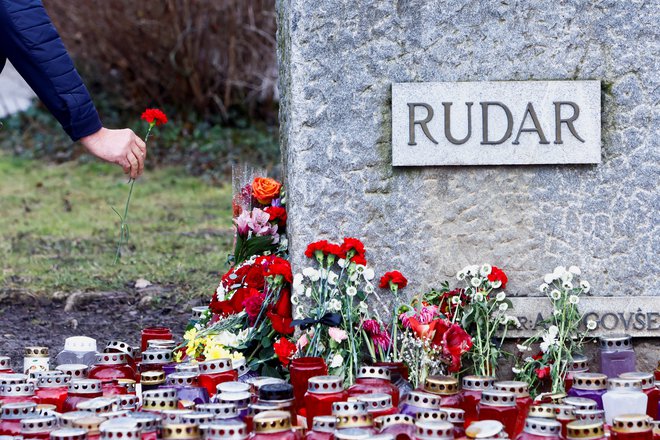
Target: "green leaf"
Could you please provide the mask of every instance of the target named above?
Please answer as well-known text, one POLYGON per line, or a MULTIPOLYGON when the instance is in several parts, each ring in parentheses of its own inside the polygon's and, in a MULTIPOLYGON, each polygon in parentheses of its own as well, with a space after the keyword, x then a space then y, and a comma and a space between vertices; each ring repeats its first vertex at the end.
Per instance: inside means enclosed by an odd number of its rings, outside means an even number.
POLYGON ((261 339, 261 344, 264 348, 268 348, 271 347, 272 343, 271 338, 270 338, 266 336, 261 339))

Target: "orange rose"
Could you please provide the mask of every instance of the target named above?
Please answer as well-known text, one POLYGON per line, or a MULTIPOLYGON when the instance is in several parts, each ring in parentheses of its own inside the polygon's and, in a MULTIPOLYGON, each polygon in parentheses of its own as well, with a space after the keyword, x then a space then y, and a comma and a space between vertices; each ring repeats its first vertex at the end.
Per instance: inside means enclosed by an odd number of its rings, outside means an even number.
POLYGON ((252 184, 252 191, 254 196, 258 201, 260 203, 264 205, 269 205, 273 199, 279 196, 282 185, 274 179, 268 178, 256 177, 252 184))

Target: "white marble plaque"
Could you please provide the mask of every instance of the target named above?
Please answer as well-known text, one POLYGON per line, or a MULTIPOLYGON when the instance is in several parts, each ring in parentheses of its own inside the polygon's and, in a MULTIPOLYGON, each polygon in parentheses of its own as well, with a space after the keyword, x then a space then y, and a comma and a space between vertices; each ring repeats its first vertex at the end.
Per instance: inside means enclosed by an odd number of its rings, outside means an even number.
MULTIPOLYGON (((597 328, 589 334, 596 336, 607 334, 628 334, 638 337, 660 337, 660 297, 646 296, 611 297, 582 297, 578 305, 579 309, 584 315, 581 328, 583 329, 587 321, 592 320, 596 322, 597 328)), ((551 314, 550 301, 545 297, 509 297, 514 305, 509 315, 517 317, 521 324, 521 328, 507 333, 508 337, 529 337, 542 327, 540 322, 551 314)))
POLYGON ((555 164, 592 164, 601 162, 601 126, 600 81, 513 81, 487 82, 396 83, 392 84, 392 160, 394 166, 500 165, 555 164))

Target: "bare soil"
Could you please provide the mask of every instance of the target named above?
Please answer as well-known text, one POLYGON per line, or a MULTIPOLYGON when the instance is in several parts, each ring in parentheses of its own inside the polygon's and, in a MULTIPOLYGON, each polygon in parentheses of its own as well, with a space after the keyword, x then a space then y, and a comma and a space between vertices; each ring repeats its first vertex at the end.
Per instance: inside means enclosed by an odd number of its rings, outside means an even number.
POLYGON ((46 346, 50 348, 51 361, 63 347, 66 337, 82 335, 96 338, 99 351, 111 340, 119 340, 135 345, 139 345, 141 330, 148 326, 167 326, 176 337, 180 338, 189 319, 191 307, 199 304, 178 301, 173 289, 166 289, 156 286, 140 291, 102 292, 89 292, 70 295, 65 298, 35 298, 28 295, 7 295, 0 299, 0 355, 11 356, 14 369, 21 369, 23 356, 23 347, 31 345, 46 346))

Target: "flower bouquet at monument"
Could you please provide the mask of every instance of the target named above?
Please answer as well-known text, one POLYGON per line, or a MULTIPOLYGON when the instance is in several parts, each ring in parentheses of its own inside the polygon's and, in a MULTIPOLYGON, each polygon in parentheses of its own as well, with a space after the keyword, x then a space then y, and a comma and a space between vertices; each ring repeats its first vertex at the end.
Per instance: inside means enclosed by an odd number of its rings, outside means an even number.
POLYGON ((579 311, 580 296, 589 292, 590 284, 584 280, 580 280, 581 271, 579 267, 573 266, 567 269, 560 265, 551 273, 545 275, 539 290, 547 296, 552 306, 552 314, 540 323, 542 327, 538 334, 531 337, 517 347, 521 354, 513 370, 518 380, 522 380, 530 384, 530 388, 534 393, 538 392, 544 381, 549 380, 551 384, 551 393, 559 393, 564 391, 564 381, 569 367, 573 361, 573 355, 581 353, 583 349, 585 339, 590 331, 595 329, 597 324, 592 320, 586 322, 586 329, 581 329, 585 315, 579 311), (538 343, 540 351, 535 356, 530 356, 538 343))
POLYGON ((342 375, 348 384, 353 383, 362 361, 363 339, 360 334, 360 329, 368 311, 367 298, 376 289, 372 283, 375 276, 374 270, 366 266, 365 251, 364 245, 356 238, 345 238, 341 245, 322 240, 308 244, 305 254, 313 263, 294 276, 292 302, 295 308, 293 325, 302 330, 296 342, 296 356, 325 358, 330 374, 342 375))

